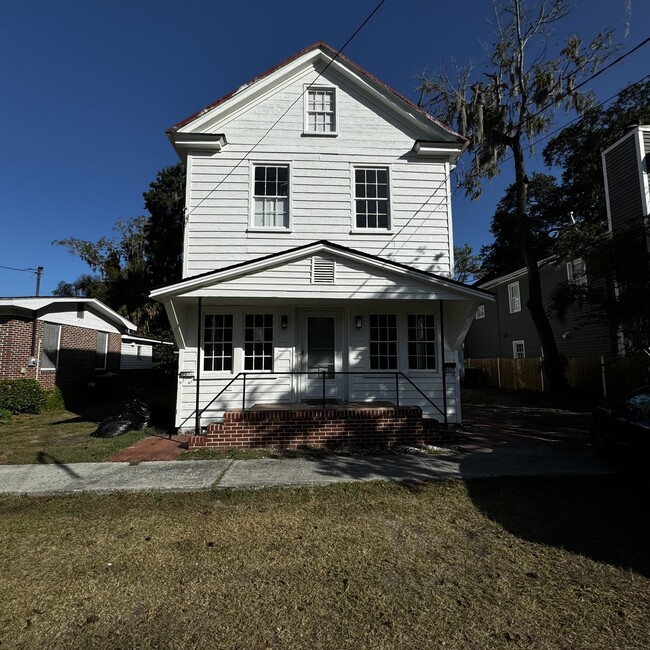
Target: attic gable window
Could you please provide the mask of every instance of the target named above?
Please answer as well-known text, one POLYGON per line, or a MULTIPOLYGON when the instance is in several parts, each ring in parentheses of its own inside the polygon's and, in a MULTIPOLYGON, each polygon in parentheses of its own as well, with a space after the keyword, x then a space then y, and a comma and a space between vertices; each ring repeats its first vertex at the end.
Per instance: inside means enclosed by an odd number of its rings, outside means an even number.
POLYGON ((289 210, 289 165, 273 165, 255 164, 253 168, 254 179, 253 196, 253 215, 252 224, 254 228, 288 230, 290 217, 289 210))
POLYGON ((308 87, 305 94, 305 121, 304 130, 306 134, 313 135, 335 135, 337 131, 336 100, 336 93, 334 88, 308 87))

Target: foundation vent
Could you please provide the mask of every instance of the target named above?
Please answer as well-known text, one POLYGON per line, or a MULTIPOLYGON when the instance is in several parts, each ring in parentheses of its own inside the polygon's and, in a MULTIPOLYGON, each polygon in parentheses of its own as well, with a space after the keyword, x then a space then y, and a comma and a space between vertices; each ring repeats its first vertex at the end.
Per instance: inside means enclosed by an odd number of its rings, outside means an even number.
POLYGON ((312 284, 335 284, 335 262, 331 259, 312 257, 312 276, 311 280, 312 284))

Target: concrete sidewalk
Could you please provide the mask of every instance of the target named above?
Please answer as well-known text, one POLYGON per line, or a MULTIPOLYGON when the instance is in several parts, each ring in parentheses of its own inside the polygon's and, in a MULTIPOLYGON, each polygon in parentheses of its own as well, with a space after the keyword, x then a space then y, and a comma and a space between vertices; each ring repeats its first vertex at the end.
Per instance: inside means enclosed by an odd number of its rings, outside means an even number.
POLYGON ((453 453, 442 455, 427 455, 335 456, 322 459, 269 459, 238 461, 225 460, 185 461, 154 461, 134 465, 127 463, 95 463, 24 465, 0 465, 0 495, 47 495, 81 493, 102 493, 156 491, 188 492, 215 489, 251 489, 282 486, 326 485, 332 483, 377 480, 402 481, 428 481, 506 476, 569 476, 607 474, 613 471, 611 467, 596 460, 589 451, 581 450, 531 449, 496 449, 489 453, 453 453))

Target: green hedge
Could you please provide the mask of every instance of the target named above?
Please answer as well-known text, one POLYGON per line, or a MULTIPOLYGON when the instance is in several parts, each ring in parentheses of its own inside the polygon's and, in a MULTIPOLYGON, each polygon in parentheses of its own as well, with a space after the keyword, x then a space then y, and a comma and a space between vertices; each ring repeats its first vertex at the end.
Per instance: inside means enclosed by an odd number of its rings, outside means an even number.
POLYGON ((38 413, 45 404, 46 398, 44 391, 38 382, 33 379, 16 379, 14 380, 6 380, 0 381, 0 409, 5 409, 15 414, 22 413, 38 413))

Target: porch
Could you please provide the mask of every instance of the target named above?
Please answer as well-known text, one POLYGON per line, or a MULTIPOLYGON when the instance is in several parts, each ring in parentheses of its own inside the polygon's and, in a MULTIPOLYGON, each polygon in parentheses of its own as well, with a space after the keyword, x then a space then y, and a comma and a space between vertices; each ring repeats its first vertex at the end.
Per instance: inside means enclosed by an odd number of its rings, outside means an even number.
POLYGON ((204 435, 192 435, 189 441, 189 449, 243 447, 273 447, 293 449, 303 446, 332 448, 349 447, 366 447, 432 444, 454 441, 455 431, 439 425, 437 420, 423 417, 422 410, 419 406, 397 406, 389 402, 360 403, 342 402, 308 403, 302 402, 291 404, 255 404, 247 409, 229 409, 224 413, 223 422, 208 424, 204 435))

